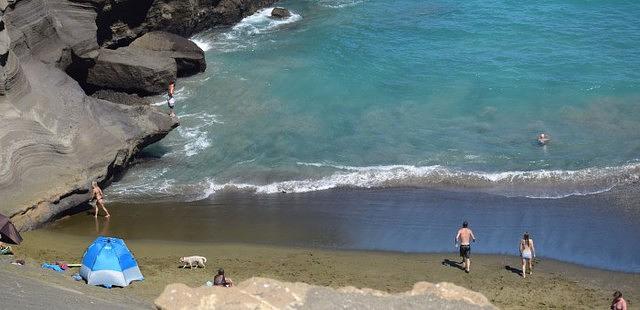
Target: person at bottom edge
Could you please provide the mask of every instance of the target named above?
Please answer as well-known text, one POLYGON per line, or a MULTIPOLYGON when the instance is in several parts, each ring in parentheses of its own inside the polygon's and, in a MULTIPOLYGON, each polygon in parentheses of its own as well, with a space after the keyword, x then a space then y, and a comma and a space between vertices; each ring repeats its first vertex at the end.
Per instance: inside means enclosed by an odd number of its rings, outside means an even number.
POLYGON ((224 269, 220 268, 217 274, 214 278, 213 285, 215 286, 219 286, 230 287, 234 284, 230 278, 226 278, 224 269))
POLYGON ((613 295, 614 299, 613 300, 610 308, 613 310, 627 310, 627 304, 625 300, 623 299, 622 294, 620 291, 615 291, 613 295))
POLYGON ((455 240, 456 246, 459 242, 460 246, 459 249, 461 258, 463 259, 462 263, 466 273, 470 273, 470 249, 471 251, 470 243, 471 241, 475 242, 475 237, 471 229, 468 228, 468 222, 464 221, 461 228, 458 231, 455 240))

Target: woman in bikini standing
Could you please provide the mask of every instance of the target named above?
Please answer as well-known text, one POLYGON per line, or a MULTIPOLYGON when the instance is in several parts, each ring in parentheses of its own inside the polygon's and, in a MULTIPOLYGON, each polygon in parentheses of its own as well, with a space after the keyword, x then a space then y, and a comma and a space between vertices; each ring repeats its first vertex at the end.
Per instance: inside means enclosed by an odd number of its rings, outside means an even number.
POLYGON ((98 186, 97 182, 93 180, 92 185, 92 199, 96 199, 95 212, 94 217, 97 217, 99 211, 98 207, 99 207, 105 211, 107 219, 110 215, 108 211, 104 205, 104 195, 102 191, 98 186))
POLYGON ((526 278, 526 267, 528 262, 529 270, 529 274, 532 274, 532 260, 535 256, 535 249, 533 241, 527 232, 525 232, 521 241, 520 240, 519 249, 522 260, 522 274, 523 278, 526 278))

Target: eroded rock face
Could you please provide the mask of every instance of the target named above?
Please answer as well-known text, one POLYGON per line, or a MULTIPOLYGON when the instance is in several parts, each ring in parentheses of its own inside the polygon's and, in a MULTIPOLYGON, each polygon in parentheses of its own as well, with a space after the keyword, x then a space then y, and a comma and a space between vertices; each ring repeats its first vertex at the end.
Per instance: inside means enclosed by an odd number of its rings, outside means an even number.
POLYGON ((177 67, 177 75, 181 77, 193 75, 205 71, 206 65, 204 51, 193 42, 183 37, 171 33, 160 31, 154 31, 145 34, 131 43, 129 47, 135 47, 158 52, 165 56, 169 57, 175 60, 177 67))
POLYGON ((352 287, 337 289, 310 285, 303 283, 291 283, 263 278, 251 278, 231 288, 217 287, 209 287, 191 288, 183 284, 172 284, 167 286, 161 296, 156 299, 155 303, 158 309, 168 310, 179 309, 386 309, 497 309, 483 295, 449 283, 432 284, 427 282, 417 282, 411 291, 396 294, 392 294, 370 289, 359 289, 352 287))
POLYGON ((161 53, 136 47, 129 46, 114 50, 108 49, 100 49, 94 65, 88 69, 87 83, 98 87, 145 94, 160 94, 166 92, 169 82, 176 79, 177 73, 176 60, 161 53))
POLYGON ((0 82, 0 151, 0 212, 11 217, 13 222, 22 230, 34 228, 59 214, 88 200, 90 182, 95 179, 104 185, 124 169, 132 157, 139 149, 164 137, 177 123, 164 112, 149 106, 131 107, 87 96, 77 82, 60 69, 70 59, 79 57, 96 58, 93 54, 97 48, 95 18, 96 14, 92 6, 64 0, 30 0, 12 1, 0 0, 4 30, 0 30, 0 70, 4 73, 0 82))
POLYGON ((159 109, 142 104, 136 97, 117 93, 102 93, 93 97, 86 96, 84 90, 96 91, 96 87, 150 94, 164 92, 168 81, 177 75, 179 64, 181 75, 203 70, 204 61, 197 50, 189 54, 193 47, 184 42, 169 50, 138 50, 134 47, 116 51, 104 51, 101 47, 122 47, 151 30, 164 30, 183 35, 189 35, 216 25, 229 25, 277 0, 203 0, 193 1, 171 0, 0 0, 0 198, 0 212, 11 217, 14 223, 23 230, 34 228, 89 199, 89 184, 94 179, 104 186, 125 169, 134 154, 143 147, 160 139, 179 124, 159 109), (122 99, 134 105, 117 104, 100 98, 122 99))

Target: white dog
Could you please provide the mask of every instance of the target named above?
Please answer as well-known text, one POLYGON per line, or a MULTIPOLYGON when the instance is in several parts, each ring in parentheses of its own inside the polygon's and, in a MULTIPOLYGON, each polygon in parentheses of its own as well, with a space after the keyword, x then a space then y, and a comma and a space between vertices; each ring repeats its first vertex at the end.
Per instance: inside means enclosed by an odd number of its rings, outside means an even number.
POLYGON ((185 269, 188 265, 191 268, 201 268, 199 267, 205 268, 205 264, 207 261, 206 257, 200 256, 190 256, 186 257, 181 257, 179 261, 179 262, 185 264, 181 267, 185 269))

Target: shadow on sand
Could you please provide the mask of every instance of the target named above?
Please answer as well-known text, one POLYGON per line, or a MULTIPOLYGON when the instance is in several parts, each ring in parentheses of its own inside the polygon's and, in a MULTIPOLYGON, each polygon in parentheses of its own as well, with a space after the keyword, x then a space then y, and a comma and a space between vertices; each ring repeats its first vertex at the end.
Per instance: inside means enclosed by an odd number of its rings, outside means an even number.
POLYGON ((522 275, 522 270, 517 268, 512 267, 507 265, 506 267, 505 265, 505 269, 520 276, 522 275))
POLYGON ((465 270, 461 262, 453 261, 449 259, 445 259, 442 261, 442 265, 447 265, 451 267, 455 267, 463 271, 465 270))

